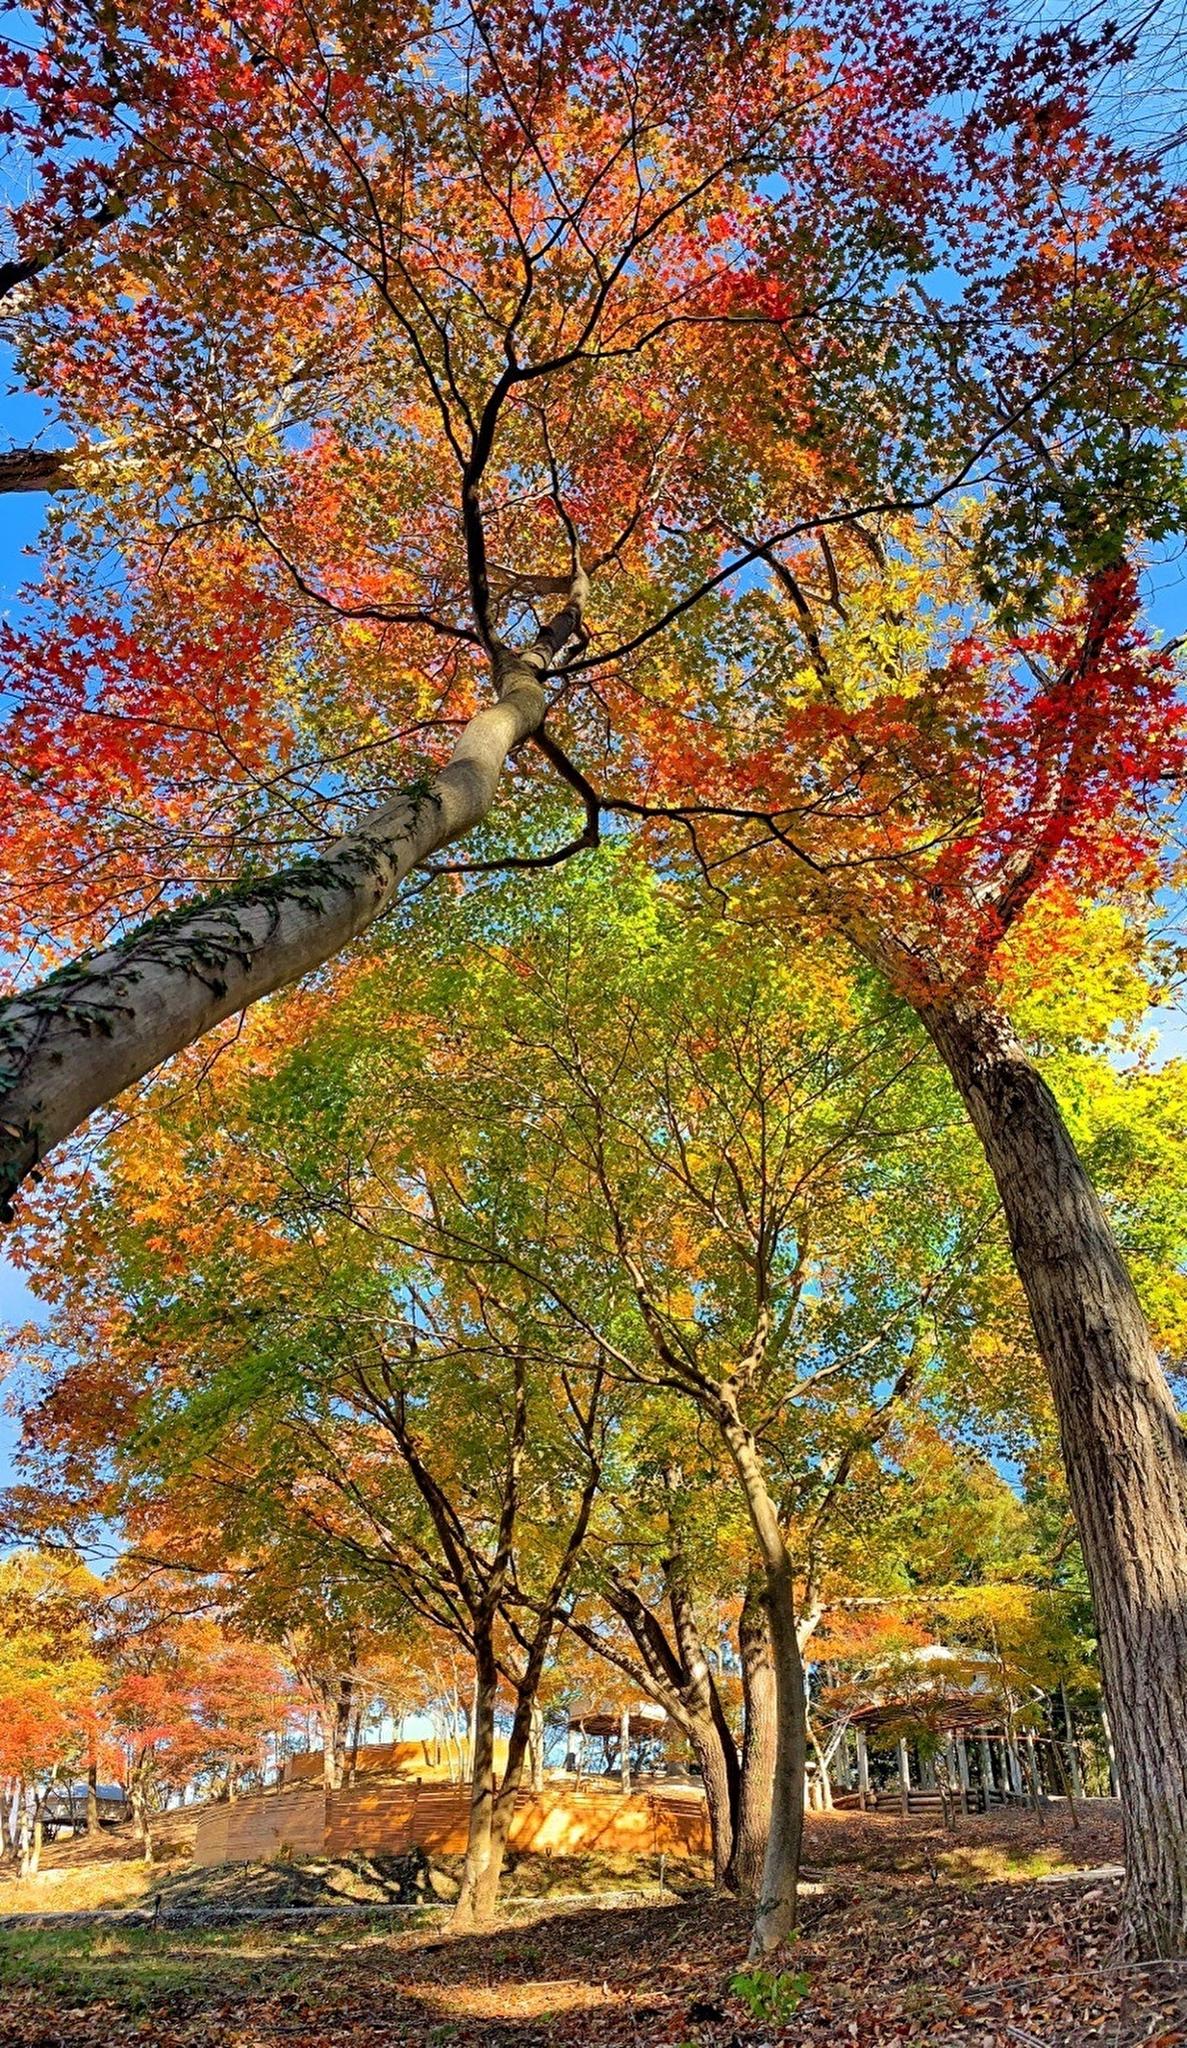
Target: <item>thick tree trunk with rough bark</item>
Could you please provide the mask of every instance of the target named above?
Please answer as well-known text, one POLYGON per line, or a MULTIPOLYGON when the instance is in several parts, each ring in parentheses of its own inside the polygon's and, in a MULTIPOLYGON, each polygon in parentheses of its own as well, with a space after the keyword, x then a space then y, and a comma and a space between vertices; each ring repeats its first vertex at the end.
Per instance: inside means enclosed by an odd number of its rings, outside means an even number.
POLYGON ((721 1732, 713 1719, 707 1715, 689 1719, 687 1730, 688 1738, 699 1767, 705 1791, 710 1831, 715 1887, 732 1889, 732 1862, 738 1773, 736 1751, 731 1758, 723 1742, 721 1732))
POLYGON ((153 921, 121 943, 74 964, 0 1006, 0 1221, 11 1217, 11 1197, 36 1163, 98 1108, 223 1020, 331 960, 386 910, 408 871, 482 821, 490 810, 508 754, 542 725, 546 701, 541 681, 579 626, 587 583, 578 572, 570 603, 523 652, 497 648, 492 661, 499 698, 470 719, 447 766, 432 780, 379 807, 359 827, 307 862, 153 921))
POLYGON ((722 1434, 741 1482, 764 1567, 775 1681, 776 1733, 771 1819, 750 1952, 752 1961, 777 1953, 789 1939, 796 1925, 798 1873, 802 1840, 806 1749, 806 1694, 803 1666, 796 1629, 793 1568, 773 1502, 768 1491, 753 1436, 741 1422, 729 1395, 723 1395, 719 1418, 722 1434))
POLYGON ((772 1654, 764 1572, 750 1574, 738 1630, 744 1713, 739 1806, 733 1851, 731 1875, 740 1893, 746 1898, 758 1898, 771 1819, 777 1731, 774 1664, 772 1654))
POLYGON ((1005 1020, 988 1009, 953 1001, 920 1012, 980 1136, 1001 1197, 1016 1265, 1054 1397, 1071 1497, 1092 1590, 1116 1751, 1126 1835, 1126 1924, 1133 1952, 1150 1957, 1187 1954, 1187 1441, 1118 1245, 1053 1098, 1005 1020))

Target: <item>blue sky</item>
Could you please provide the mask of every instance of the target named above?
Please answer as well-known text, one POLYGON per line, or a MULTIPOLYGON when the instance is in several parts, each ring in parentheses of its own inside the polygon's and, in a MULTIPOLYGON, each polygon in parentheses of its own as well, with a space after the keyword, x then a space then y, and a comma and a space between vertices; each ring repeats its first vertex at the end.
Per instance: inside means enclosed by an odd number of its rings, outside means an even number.
MULTIPOLYGON (((39 495, 0 495, 0 611, 6 618, 13 615, 20 586, 35 574, 38 535, 41 529, 45 500, 39 495)), ((5 379, 5 398, 0 414, 0 447, 31 442, 44 432, 44 413, 38 402, 22 392, 13 394, 8 391, 7 363, 0 357, 5 379)), ((38 1305, 9 1260, 0 1253, 0 1322, 19 1322, 38 1312, 38 1305)), ((9 1416, 0 1413, 0 1484, 6 1483, 15 1430, 9 1416)))

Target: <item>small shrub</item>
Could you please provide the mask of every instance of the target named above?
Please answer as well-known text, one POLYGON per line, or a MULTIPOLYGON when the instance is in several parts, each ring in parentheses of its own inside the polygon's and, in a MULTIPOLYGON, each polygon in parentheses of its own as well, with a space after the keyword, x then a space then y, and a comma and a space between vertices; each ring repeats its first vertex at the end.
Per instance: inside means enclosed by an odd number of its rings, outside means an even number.
POLYGON ((747 2008, 754 2020, 760 2023, 781 2024, 789 2021, 808 1992, 810 1980, 806 1971, 773 1973, 758 1967, 735 1973, 729 1981, 729 1989, 747 2008))

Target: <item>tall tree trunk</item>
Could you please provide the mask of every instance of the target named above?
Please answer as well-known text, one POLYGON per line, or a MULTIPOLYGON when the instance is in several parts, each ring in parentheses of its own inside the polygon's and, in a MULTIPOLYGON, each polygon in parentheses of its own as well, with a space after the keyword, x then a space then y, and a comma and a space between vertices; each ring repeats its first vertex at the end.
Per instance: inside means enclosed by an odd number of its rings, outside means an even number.
POLYGON ((97 1784, 98 1776, 97 1760, 93 1754, 88 1764, 86 1802, 86 1830, 88 1837, 96 1836, 99 1831, 99 1813, 97 1784))
POLYGON ((18 1876, 23 1879, 28 1873, 28 1867, 31 1845, 31 1828, 27 1800, 27 1789, 22 1785, 15 1823, 18 1876))
POLYGON ((1116 1750, 1111 1730, 1107 1707, 1102 1699, 1100 1710, 1100 1717, 1106 1755, 1108 1796, 1115 1799, 1119 1797, 1119 1783, 1116 1750))
POLYGON ((332 1727, 335 1789, 340 1788, 345 1781, 354 1692, 354 1682, 351 1675, 345 1674, 340 1677, 332 1727))
POLYGON ((744 1490, 751 1522, 764 1566, 775 1678, 776 1738, 771 1819, 750 1952, 753 1961, 776 1953, 790 1938, 796 1923, 798 1875, 803 1829, 806 1740, 806 1694, 803 1665, 796 1630, 793 1568, 773 1502, 768 1491, 754 1439, 740 1420, 731 1396, 724 1392, 719 1413, 720 1428, 744 1490))
POLYGON ((1007 1021, 988 1009, 950 1001, 920 1011, 980 1137, 1002 1201, 1014 1258, 1054 1397, 1070 1493, 1092 1591, 1123 1806, 1126 1848, 1125 1931, 1133 1953, 1147 1958, 1187 1953, 1187 1442, 1123 1259, 1052 1094, 1031 1064, 1007 1021))
POLYGON ((733 1854, 733 1876, 739 1891, 747 1898, 758 1897, 771 1819, 777 1730, 774 1663, 772 1658, 765 1572, 752 1572, 748 1581, 738 1630, 743 1696, 744 1724, 739 1807, 733 1854))
POLYGON ((726 1886, 732 1883, 733 1840, 740 1794, 740 1768, 738 1754, 697 1624, 684 1556, 678 1542, 662 1564, 683 1672, 683 1692, 690 1720, 689 1737, 701 1769, 709 1809, 715 1885, 726 1886))
POLYGON ((476 1893, 476 1918, 480 1923, 494 1918, 505 1859, 527 1757, 535 1692, 543 1660, 542 1651, 538 1662, 533 1656, 518 1696, 509 1738, 506 1765, 493 1805, 489 1853, 476 1893))
MULTIPOLYGON (((475 1682, 471 1727, 471 1791, 467 1846, 459 1893, 450 1924, 459 1930, 479 1924, 491 1911, 489 1872, 495 1850, 493 1831, 495 1800, 494 1763, 495 1716, 498 1686, 498 1675, 492 1633, 482 1626, 475 1636, 475 1682)), ((496 1892, 500 1870, 495 1871, 494 1883, 496 1892)))
POLYGON ((809 1712, 807 1718, 807 1734, 816 1762, 819 1805, 822 1810, 831 1811, 834 1807, 834 1799, 828 1761, 820 1743, 809 1712))
POLYGON ((471 1839, 460 1897, 451 1924, 457 1927, 485 1924, 494 1918, 502 1873, 530 1743, 536 1692, 547 1646, 551 1636, 551 1623, 544 1623, 533 1645, 518 1693, 509 1737, 506 1763, 501 1782, 495 1790, 493 1760, 493 1698, 491 1706, 489 1743, 482 1734, 491 1672, 498 1681, 492 1656, 475 1691, 476 1754, 480 1758, 488 1757, 489 1797, 479 1813, 476 1790, 471 1809, 471 1839), (462 1907, 467 1888, 467 1876, 471 1877, 468 1906, 462 1907))
POLYGON ((322 1735, 323 1781, 326 1792, 336 1792, 341 1788, 343 1775, 342 1768, 342 1753, 338 1738, 338 1709, 336 1700, 328 1700, 319 1713, 322 1735))

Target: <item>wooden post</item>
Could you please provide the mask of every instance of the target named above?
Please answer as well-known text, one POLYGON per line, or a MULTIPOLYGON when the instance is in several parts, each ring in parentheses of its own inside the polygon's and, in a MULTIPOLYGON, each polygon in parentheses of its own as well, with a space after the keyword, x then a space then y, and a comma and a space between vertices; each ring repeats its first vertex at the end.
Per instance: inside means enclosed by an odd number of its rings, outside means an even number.
POLYGON ((986 1794, 987 1809, 992 1795, 996 1788, 991 1745, 986 1736, 981 1736, 978 1741, 983 1787, 986 1794))
POLYGON ((966 1795, 970 1789, 971 1779, 967 1748, 964 1736, 957 1736, 955 1744, 958 1775, 961 1788, 966 1795))
POLYGON ((910 1783, 909 1750, 906 1738, 900 1736, 898 1743, 898 1753, 901 1793, 901 1811, 904 1816, 908 1816, 910 1809, 909 1803, 910 1783))
POLYGON ((950 1730, 945 1736, 944 1760, 945 1768, 944 1772, 945 1786, 952 1809, 952 1823, 955 1824, 956 1812, 965 1810, 964 1787, 960 1774, 956 1735, 950 1730))
POLYGON ((859 1801, 860 1807, 864 1810, 868 1808, 870 1803, 870 1785, 866 1734, 864 1728, 859 1726, 855 1731, 856 1739, 859 1801))
POLYGON ((630 1796, 632 1787, 631 1774, 630 1741, 630 1711, 629 1706, 622 1709, 620 1720, 619 1745, 620 1749, 619 1762, 621 1791, 624 1796, 630 1796))
POLYGON ((1027 1730, 1025 1738, 1028 1756, 1028 1774, 1031 1780, 1032 1802, 1037 1810, 1042 1803, 1044 1792, 1037 1742, 1033 1730, 1027 1730))

